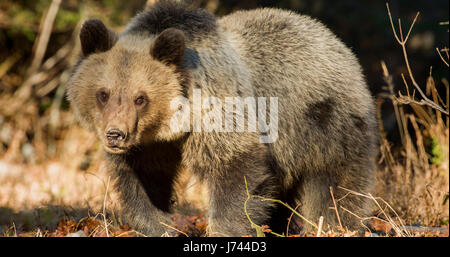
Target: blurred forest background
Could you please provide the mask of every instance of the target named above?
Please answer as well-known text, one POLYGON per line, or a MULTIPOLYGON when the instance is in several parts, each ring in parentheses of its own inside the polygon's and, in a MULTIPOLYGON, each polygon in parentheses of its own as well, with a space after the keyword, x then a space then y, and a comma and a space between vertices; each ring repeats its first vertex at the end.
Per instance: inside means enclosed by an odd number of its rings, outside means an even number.
MULTIPOLYGON (((70 0, 0 0, 0 236, 23 235, 39 236, 64 235, 81 229, 88 235, 131 235, 131 229, 107 213, 109 209, 114 209, 114 196, 101 164, 101 148, 93 134, 80 128, 74 120, 70 107, 64 96, 66 82, 71 70, 79 55, 78 32, 83 21, 93 17, 101 19, 110 27, 120 32, 131 17, 156 0, 100 0, 92 1, 70 0), (104 218, 99 222, 98 214, 104 218)), ((202 7, 221 17, 236 10, 263 7, 278 7, 309 15, 322 21, 355 52, 361 63, 371 90, 378 103, 381 137, 377 191, 372 195, 381 197, 381 201, 374 198, 375 205, 379 207, 374 213, 388 235, 412 235, 402 225, 437 227, 446 226, 448 236, 448 175, 449 171, 448 152, 448 86, 449 0, 417 1, 397 0, 389 3, 395 26, 399 34, 397 18, 401 18, 403 34, 406 34, 418 11, 420 12, 406 46, 413 77, 408 72, 401 46, 396 42, 387 13, 385 0, 352 1, 308 0, 191 0, 192 5, 202 7), (417 82, 431 102, 441 107, 447 115, 429 106, 411 103, 406 96, 415 90, 413 80, 417 82)), ((189 235, 203 235, 204 215, 200 213, 195 216, 175 218, 175 227, 189 235)), ((417 101, 423 99, 419 93, 414 93, 417 101)))

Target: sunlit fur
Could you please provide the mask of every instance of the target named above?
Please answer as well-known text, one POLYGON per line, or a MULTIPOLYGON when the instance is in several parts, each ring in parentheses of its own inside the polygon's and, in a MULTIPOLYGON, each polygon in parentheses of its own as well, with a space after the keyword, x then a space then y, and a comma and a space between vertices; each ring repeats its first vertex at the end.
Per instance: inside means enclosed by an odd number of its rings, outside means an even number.
MULTIPOLYGON (((262 9, 237 12, 219 19, 204 11, 163 1, 133 19, 110 50, 88 53, 76 68, 68 84, 68 97, 77 115, 86 127, 95 130, 101 141, 109 123, 119 121, 129 127, 132 150, 119 154, 107 153, 105 159, 119 193, 125 219, 134 228, 148 235, 159 236, 167 230, 160 222, 168 220, 173 209, 172 201, 177 201, 174 189, 180 170, 190 171, 206 184, 209 196, 208 217, 208 235, 235 235, 256 234, 242 208, 247 197, 244 181, 245 176, 250 194, 279 199, 293 206, 300 204, 300 212, 314 223, 323 215, 325 223, 335 227, 338 223, 330 192, 330 186, 338 203, 352 214, 339 207, 340 220, 345 227, 356 229, 360 227, 360 221, 353 214, 364 217, 369 210, 367 199, 349 195, 341 187, 364 193, 371 192, 377 149, 377 131, 375 107, 358 62, 353 53, 323 25, 310 17, 276 9, 262 9), (201 89, 203 97, 257 96, 279 97, 279 139, 273 144, 259 144, 259 133, 229 133, 207 132, 175 134, 169 130, 168 123, 172 114, 169 105, 174 96, 186 96, 192 104, 193 88, 201 89), (155 60, 149 52, 159 34, 169 27, 184 32, 186 43, 183 63, 178 66, 155 60), (108 114, 96 105, 95 92, 102 87, 110 88, 113 93, 108 114), (145 91, 149 98, 148 108, 143 114, 136 111, 133 100, 137 91, 145 91), (122 97, 120 106, 114 100, 118 94, 122 97)), ((276 231, 284 231, 289 212, 283 207, 279 208, 272 202, 253 199, 246 206, 252 221, 259 225, 268 224, 276 231)), ((99 30, 105 35, 110 35, 94 22, 92 32, 99 30)), ((101 50, 112 44, 102 44, 101 50)), ((306 231, 313 228, 305 224, 306 231)))

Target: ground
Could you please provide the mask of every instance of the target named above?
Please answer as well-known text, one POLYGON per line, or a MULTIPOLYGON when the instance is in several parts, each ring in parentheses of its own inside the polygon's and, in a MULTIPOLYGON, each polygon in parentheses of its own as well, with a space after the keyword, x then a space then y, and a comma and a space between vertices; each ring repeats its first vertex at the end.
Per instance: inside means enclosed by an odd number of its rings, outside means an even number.
MULTIPOLYGON (((64 134, 64 139, 56 143, 65 145, 58 153, 58 158, 38 164, 15 163, 4 158, 0 159, 0 236, 45 236, 54 237, 79 235, 74 232, 83 231, 82 235, 93 236, 113 236, 117 237, 130 236, 143 236, 126 224, 121 224, 118 218, 115 195, 111 187, 111 182, 101 162, 102 150, 100 145, 93 134, 74 124, 64 134)), ((396 217, 389 208, 397 209, 395 205, 390 206, 382 200, 374 198, 381 207, 373 209, 374 218, 370 222, 369 229, 363 236, 448 236, 448 227, 445 223, 448 218, 448 202, 441 206, 437 205, 436 210, 426 209, 431 217, 411 213, 402 213, 403 217, 396 217), (414 231, 410 232, 400 227, 415 219, 415 224, 411 223, 407 225, 416 225, 418 221, 428 228, 422 231, 416 226, 414 231)), ((200 211, 193 215, 192 212, 174 214, 173 224, 165 224, 170 232, 161 236, 205 236, 207 221, 205 214, 200 211)), ((341 230, 333 231, 323 228, 322 236, 362 236, 356 232, 341 230)), ((425 192, 433 197, 444 197, 439 200, 444 201, 445 192, 425 192)), ((302 220, 293 213, 292 222, 301 227, 302 220)), ((430 186, 435 186, 439 177, 428 177, 430 186)), ((409 198, 409 195, 396 195, 396 199, 409 198)), ((448 177, 442 176, 442 182, 448 186, 448 177)), ((415 205, 415 209, 425 207, 427 204, 415 205)), ((299 236, 301 232, 295 233, 291 233, 287 236, 299 236)), ((301 236, 316 236, 315 232, 301 236)), ((383 174, 383 170, 378 170, 379 178, 383 174)), ((403 193, 411 193, 402 186, 403 193)), ((271 231, 266 225, 262 230, 271 231)), ((64 115, 72 116, 71 112, 64 115)))

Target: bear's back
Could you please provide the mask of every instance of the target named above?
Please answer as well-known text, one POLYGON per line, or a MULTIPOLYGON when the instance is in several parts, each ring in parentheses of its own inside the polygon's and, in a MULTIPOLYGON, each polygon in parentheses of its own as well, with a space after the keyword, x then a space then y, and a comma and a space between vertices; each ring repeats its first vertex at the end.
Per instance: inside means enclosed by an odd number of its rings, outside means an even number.
POLYGON ((186 43, 189 45, 195 42, 203 41, 215 37, 217 34, 217 25, 216 18, 211 14, 203 9, 195 8, 188 8, 187 6, 171 1, 162 1, 157 3, 150 8, 145 10, 136 16, 128 25, 122 35, 123 36, 139 34, 150 35, 157 35, 166 29, 173 28, 183 31, 186 37, 186 43))
MULTIPOLYGON (((253 74, 256 81, 260 78, 272 79, 276 81, 291 79, 296 80, 297 85, 302 85, 306 89, 313 85, 321 83, 322 89, 332 88, 330 89, 351 91, 359 89, 368 93, 359 63, 349 48, 344 44, 326 27, 321 23, 307 16, 280 9, 265 8, 247 11, 239 11, 222 18, 217 22, 225 31, 229 32, 238 52, 253 74), (354 81, 359 86, 351 87, 350 80, 354 81)), ((313 90, 322 90, 318 86, 313 90)))
MULTIPOLYGON (((353 159, 359 156, 373 156, 376 143, 376 124, 374 103, 364 78, 360 64, 350 49, 335 36, 326 26, 310 17, 283 10, 266 8, 247 11, 239 11, 222 18, 217 22, 228 34, 232 44, 251 74, 252 85, 256 96, 278 97, 279 119, 279 139, 269 146, 279 166, 286 171, 301 169, 305 172, 323 170, 346 159, 353 159)), ((296 172, 285 172, 291 174, 296 172)))

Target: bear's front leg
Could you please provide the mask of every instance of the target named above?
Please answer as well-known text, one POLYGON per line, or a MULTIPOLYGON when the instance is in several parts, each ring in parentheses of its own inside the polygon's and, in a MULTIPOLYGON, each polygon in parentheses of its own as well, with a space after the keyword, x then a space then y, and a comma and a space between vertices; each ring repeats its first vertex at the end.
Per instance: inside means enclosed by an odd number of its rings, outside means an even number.
POLYGON ((107 161, 108 169, 114 182, 115 189, 119 196, 121 211, 121 215, 130 226, 137 231, 145 235, 155 237, 159 237, 168 231, 166 227, 161 223, 170 224, 170 208, 172 203, 171 192, 167 190, 171 185, 159 176, 155 176, 152 181, 151 177, 152 171, 142 169, 138 166, 133 166, 125 160, 126 158, 114 156, 110 156, 107 161))
POLYGON ((235 236, 252 235, 256 236, 256 231, 251 225, 249 218, 257 225, 268 225, 272 213, 274 209, 274 203, 269 201, 263 201, 259 198, 252 197, 245 203, 248 198, 247 189, 249 194, 263 196, 269 198, 276 198, 278 184, 274 175, 270 169, 265 151, 258 151, 258 149, 249 149, 250 152, 240 153, 232 158, 229 162, 213 171, 205 178, 208 184, 210 197, 208 236, 235 236), (248 183, 246 189, 245 179, 248 183))

